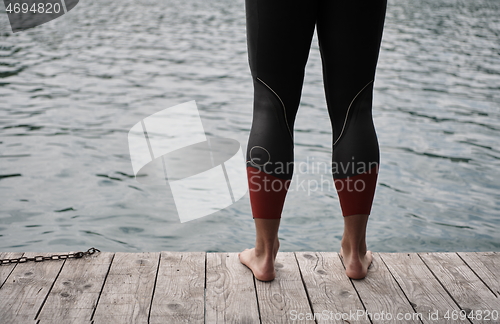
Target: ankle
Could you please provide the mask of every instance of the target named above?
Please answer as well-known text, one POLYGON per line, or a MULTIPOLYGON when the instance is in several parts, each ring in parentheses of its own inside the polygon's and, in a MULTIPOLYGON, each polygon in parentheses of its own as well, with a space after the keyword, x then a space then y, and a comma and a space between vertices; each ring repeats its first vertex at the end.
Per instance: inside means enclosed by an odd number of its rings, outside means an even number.
POLYGON ((365 254, 366 254, 367 250, 366 242, 362 241, 362 242, 353 241, 351 240, 347 240, 343 238, 341 242, 341 246, 345 254, 356 256, 361 256, 365 254))
POLYGON ((271 247, 267 246, 263 247, 257 247, 256 245, 255 250, 255 256, 259 258, 269 259, 273 259, 274 257, 274 251, 272 245, 271 247))

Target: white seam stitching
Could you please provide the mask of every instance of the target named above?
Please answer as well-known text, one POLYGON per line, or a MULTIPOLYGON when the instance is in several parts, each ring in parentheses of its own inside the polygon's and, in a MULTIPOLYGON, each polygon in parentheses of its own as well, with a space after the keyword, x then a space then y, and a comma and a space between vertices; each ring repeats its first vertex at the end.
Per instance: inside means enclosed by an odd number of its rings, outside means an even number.
POLYGON ((373 80, 372 80, 362 88, 356 95, 352 100, 348 108, 344 122, 341 132, 339 136, 335 142, 334 141, 333 146, 337 144, 337 143, 341 138, 345 129, 347 122, 349 114, 349 112, 353 103, 355 100, 359 95, 369 84, 373 82, 373 80))
POLYGON ((279 95, 268 85, 262 80, 261 79, 257 77, 257 81, 258 80, 265 85, 268 89, 272 91, 280 101, 282 105, 284 113, 285 118, 285 122, 290 135, 293 143, 293 136, 287 120, 286 109, 284 104, 279 95))

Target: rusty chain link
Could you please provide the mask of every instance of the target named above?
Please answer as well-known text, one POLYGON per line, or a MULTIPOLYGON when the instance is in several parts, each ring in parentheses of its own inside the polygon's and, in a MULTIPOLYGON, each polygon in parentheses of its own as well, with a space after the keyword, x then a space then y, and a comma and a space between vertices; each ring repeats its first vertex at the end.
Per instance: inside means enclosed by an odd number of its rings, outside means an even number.
POLYGON ((0 265, 4 265, 16 263, 24 263, 29 261, 40 262, 48 260, 63 260, 73 258, 77 259, 85 256, 94 254, 96 252, 102 252, 94 247, 92 247, 85 252, 78 252, 60 255, 42 256, 29 257, 25 257, 6 259, 0 259, 0 265))

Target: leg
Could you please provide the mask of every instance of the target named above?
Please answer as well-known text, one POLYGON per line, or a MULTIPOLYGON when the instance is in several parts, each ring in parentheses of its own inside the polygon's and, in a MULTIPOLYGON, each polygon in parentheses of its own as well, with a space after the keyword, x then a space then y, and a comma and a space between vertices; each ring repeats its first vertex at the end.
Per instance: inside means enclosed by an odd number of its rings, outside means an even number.
POLYGON ((243 251, 240 255, 240 260, 252 270, 256 278, 264 281, 273 280, 275 276, 274 263, 279 244, 277 235, 283 206, 293 171, 293 126, 300 99, 304 75, 304 70, 309 52, 316 19, 315 0, 246 0, 247 28, 247 37, 250 66, 254 83, 254 112, 247 152, 247 166, 252 212, 256 226, 256 248, 243 251))
POLYGON ((367 251, 365 238, 368 215, 359 214, 357 215, 352 215, 344 218, 344 232, 341 244, 341 249, 340 253, 343 259, 347 276, 353 279, 363 279, 367 274, 368 268, 372 261, 372 255, 371 251, 367 251))
POLYGON ((379 149, 372 117, 372 102, 373 84, 380 45, 385 14, 386 0, 363 0, 341 1, 320 0, 320 9, 318 15, 318 36, 322 58, 325 90, 330 118, 333 130, 333 147, 332 170, 344 218, 345 227, 341 251, 347 275, 354 279, 360 279, 366 276, 368 267, 372 259, 371 252, 367 251, 365 239, 367 221, 370 213, 376 185, 379 161, 379 149))
POLYGON ((280 218, 272 219, 268 219, 254 218, 256 229, 256 239, 255 248, 245 250, 239 254, 240 261, 251 269, 255 277, 256 278, 262 281, 272 281, 275 277, 275 273, 274 262, 279 248, 278 231, 280 222, 280 218))

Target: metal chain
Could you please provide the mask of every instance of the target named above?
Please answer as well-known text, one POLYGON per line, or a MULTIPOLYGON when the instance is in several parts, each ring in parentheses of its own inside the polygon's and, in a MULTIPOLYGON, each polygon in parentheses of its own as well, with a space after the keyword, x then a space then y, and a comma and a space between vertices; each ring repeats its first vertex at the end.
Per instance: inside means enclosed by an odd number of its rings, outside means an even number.
POLYGON ((24 263, 29 261, 40 262, 48 260, 63 260, 73 258, 78 259, 83 257, 87 255, 91 255, 97 252, 102 252, 94 247, 92 247, 85 252, 78 252, 61 255, 43 256, 28 257, 24 257, 8 259, 0 259, 0 265, 6 265, 16 263, 24 263))

